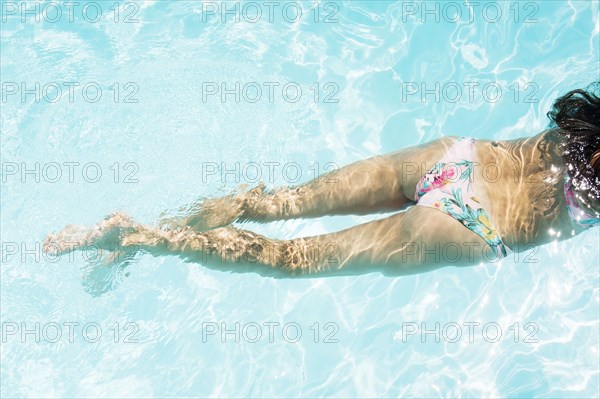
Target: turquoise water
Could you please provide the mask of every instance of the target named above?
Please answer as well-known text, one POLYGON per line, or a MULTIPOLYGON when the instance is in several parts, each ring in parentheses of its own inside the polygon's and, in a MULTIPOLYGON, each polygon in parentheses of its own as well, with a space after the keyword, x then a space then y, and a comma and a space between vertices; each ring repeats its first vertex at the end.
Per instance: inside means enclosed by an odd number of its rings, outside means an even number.
MULTIPOLYGON (((2 2, 1 44, 2 263, 1 274, 2 340, 1 397, 298 397, 303 396, 420 397, 599 397, 599 228, 595 228, 571 240, 544 246, 529 255, 471 268, 445 268, 425 274, 392 279, 375 274, 354 277, 274 280, 253 274, 227 274, 174 258, 143 256, 125 268, 93 269, 80 253, 55 260, 42 257, 39 245, 45 235, 70 223, 92 224, 115 210, 125 211, 141 222, 153 222, 163 210, 176 208, 200 196, 224 195, 243 183, 256 184, 257 170, 269 187, 297 183, 334 167, 447 135, 505 139, 534 135, 547 126, 546 111, 559 94, 598 79, 600 52, 598 1, 484 2, 470 11, 464 3, 363 1, 300 3, 276 3, 270 20, 267 5, 238 3, 239 23, 228 13, 222 23, 221 2, 168 1, 148 2, 81 2, 70 9, 65 3, 2 2), (235 94, 209 94, 223 84, 235 94), (422 327, 434 331, 439 322, 440 333, 422 334, 422 327), (236 102, 235 82, 240 82, 240 102, 236 102), (236 330, 241 332, 222 336, 223 329, 236 330), (20 12, 38 8, 39 15, 20 12)), ((330 218, 242 225, 268 236, 283 238, 325 233, 382 216, 330 218)))

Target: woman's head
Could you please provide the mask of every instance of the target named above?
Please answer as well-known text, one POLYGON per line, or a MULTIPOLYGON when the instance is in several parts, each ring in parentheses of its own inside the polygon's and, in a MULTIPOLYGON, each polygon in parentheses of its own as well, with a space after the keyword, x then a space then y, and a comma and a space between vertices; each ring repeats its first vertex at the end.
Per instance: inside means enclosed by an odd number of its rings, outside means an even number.
POLYGON ((555 101, 551 110, 547 115, 551 120, 550 126, 558 128, 562 137, 563 155, 572 180, 573 187, 578 191, 580 201, 583 201, 585 206, 596 211, 600 210, 600 82, 594 82, 585 89, 572 90, 555 101))

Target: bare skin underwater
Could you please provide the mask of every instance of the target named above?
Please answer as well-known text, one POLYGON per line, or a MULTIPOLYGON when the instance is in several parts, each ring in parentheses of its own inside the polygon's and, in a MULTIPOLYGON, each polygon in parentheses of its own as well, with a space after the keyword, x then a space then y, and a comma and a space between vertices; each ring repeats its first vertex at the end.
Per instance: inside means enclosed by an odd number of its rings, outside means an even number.
MULTIPOLYGON (((187 216, 160 219, 157 226, 140 225, 122 213, 113 214, 90 229, 71 225, 59 233, 49 235, 44 242, 44 250, 58 254, 92 245, 104 249, 118 242, 123 251, 142 251, 156 256, 173 255, 217 269, 241 272, 251 271, 270 276, 308 276, 353 275, 377 271, 392 276, 424 272, 445 266, 466 266, 494 260, 494 256, 485 240, 448 215, 429 207, 413 206, 416 187, 421 177, 456 143, 456 138, 444 137, 425 144, 353 163, 319 179, 297 187, 285 187, 267 192, 262 184, 251 190, 220 198, 206 199, 192 206, 187 216), (228 225, 235 221, 266 222, 299 218, 313 218, 329 215, 367 214, 400 211, 391 216, 330 234, 286 240, 276 240, 228 225)), ((559 138, 556 130, 548 130, 535 136, 509 141, 475 140, 475 164, 472 179, 474 189, 505 243, 517 253, 552 241, 567 239, 584 230, 572 224, 567 212, 562 179, 566 167, 559 148, 559 138)))

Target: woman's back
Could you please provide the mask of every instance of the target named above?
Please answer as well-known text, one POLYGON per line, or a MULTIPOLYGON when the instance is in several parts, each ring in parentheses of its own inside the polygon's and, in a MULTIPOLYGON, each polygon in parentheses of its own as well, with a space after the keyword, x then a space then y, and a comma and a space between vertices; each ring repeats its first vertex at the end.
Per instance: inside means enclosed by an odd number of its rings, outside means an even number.
POLYGON ((557 130, 547 130, 535 136, 508 141, 499 141, 477 140, 475 143, 477 162, 473 178, 476 189, 481 197, 481 202, 492 218, 506 245, 516 251, 520 251, 558 239, 565 239, 571 237, 575 228, 569 218, 564 195, 564 178, 566 166, 561 154, 560 137, 557 130))

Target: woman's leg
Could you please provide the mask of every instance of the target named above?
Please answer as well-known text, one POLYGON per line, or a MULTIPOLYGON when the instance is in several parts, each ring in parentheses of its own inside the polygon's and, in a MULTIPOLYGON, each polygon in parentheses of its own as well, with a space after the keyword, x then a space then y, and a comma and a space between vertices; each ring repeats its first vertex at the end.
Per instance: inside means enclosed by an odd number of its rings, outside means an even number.
POLYGON ((421 177, 444 153, 453 142, 452 138, 443 138, 423 145, 384 155, 371 158, 345 166, 298 187, 283 187, 267 193, 261 185, 249 191, 220 198, 206 199, 183 211, 183 217, 163 218, 158 222, 161 227, 171 229, 179 229, 188 226, 197 231, 203 231, 229 224, 236 220, 264 222, 295 218, 311 218, 325 215, 362 214, 399 210, 411 204, 416 184, 421 177))
POLYGON ((487 260, 493 260, 493 254, 483 239, 452 218, 434 209, 417 206, 406 211, 390 217, 330 234, 287 240, 274 240, 252 232, 229 227, 219 228, 205 232, 196 232, 192 230, 168 231, 147 227, 138 228, 136 232, 124 235, 123 243, 124 247, 135 246, 157 256, 171 254, 215 269, 242 272, 256 272, 264 275, 279 276, 302 275, 309 276, 352 275, 378 271, 388 275, 398 275, 418 273, 450 265, 472 265, 487 260))

